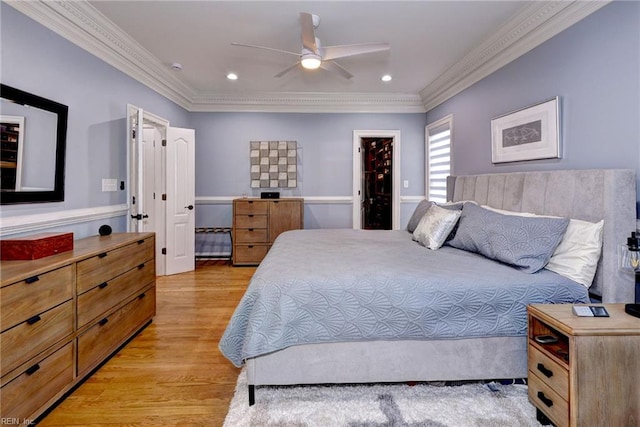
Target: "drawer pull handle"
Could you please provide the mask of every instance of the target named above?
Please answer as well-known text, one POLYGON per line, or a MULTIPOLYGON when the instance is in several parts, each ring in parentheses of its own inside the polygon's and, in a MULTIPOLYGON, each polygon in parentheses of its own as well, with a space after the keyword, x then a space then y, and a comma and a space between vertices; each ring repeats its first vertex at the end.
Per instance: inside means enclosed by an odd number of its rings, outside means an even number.
POLYGON ((548 407, 552 407, 553 405, 553 401, 545 396, 543 392, 541 391, 540 390, 537 394, 537 397, 548 407))
POLYGON ((29 284, 34 283, 40 280, 38 276, 33 276, 26 279, 25 280, 26 283, 29 284))
POLYGON ((248 231, 252 232, 255 230, 253 228, 249 228, 248 231))
POLYGON ((139 295, 138 298, 139 299, 143 299, 146 295, 146 293, 143 293, 139 295))
POLYGON ((38 371, 40 368, 39 364, 36 364, 26 370, 25 373, 30 376, 31 375, 38 371))
POLYGON ((138 240, 137 243, 139 245, 144 243, 144 240, 142 239, 140 240, 138 240))
POLYGON ((107 281, 102 283, 97 286, 101 289, 103 289, 107 287, 108 285, 107 281))
POLYGON ((249 214, 248 216, 249 218, 253 218, 255 216, 253 214, 249 214))
POLYGON ((102 253, 98 255, 99 258, 103 258, 107 256, 107 255, 106 251, 105 253, 102 253))
POLYGON ((138 266, 137 268, 141 270, 142 269, 145 267, 145 264, 143 263, 139 265, 138 266))
POLYGON ((26 322, 30 325, 32 325, 36 323, 41 320, 41 317, 38 315, 36 315, 28 319, 27 320, 26 322))
POLYGON ((99 321, 99 325, 102 326, 103 326, 108 323, 109 319, 107 318, 103 318, 103 319, 99 321))
POLYGON ((553 375, 553 371, 550 370, 545 367, 542 363, 538 363, 537 368, 540 372, 548 378, 551 378, 553 375))
POLYGON ((249 204, 253 204, 255 202, 251 201, 248 201, 249 204))
POLYGON ((248 248, 252 248, 255 246, 252 245, 248 245, 248 248))

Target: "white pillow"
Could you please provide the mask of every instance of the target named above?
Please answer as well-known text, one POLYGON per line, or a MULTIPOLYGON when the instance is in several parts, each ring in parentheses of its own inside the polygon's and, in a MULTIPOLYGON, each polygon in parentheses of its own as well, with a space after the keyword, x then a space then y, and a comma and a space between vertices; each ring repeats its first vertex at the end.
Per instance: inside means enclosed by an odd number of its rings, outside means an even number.
MULTIPOLYGON (((568 278, 589 288, 593 281, 602 249, 604 219, 596 223, 574 219, 571 219, 564 235, 545 268, 568 278)), ((482 206, 490 210, 508 215, 533 216, 542 216, 530 213, 501 210, 487 206, 482 206)))
POLYGON ((571 219, 564 236, 554 252, 545 268, 571 279, 589 288, 593 282, 598 262, 600 258, 602 248, 603 230, 604 220, 594 223, 571 219))
POLYGON ((440 248, 455 226, 461 215, 461 211, 442 208, 432 204, 421 219, 413 233, 413 239, 430 249, 435 250, 440 248))

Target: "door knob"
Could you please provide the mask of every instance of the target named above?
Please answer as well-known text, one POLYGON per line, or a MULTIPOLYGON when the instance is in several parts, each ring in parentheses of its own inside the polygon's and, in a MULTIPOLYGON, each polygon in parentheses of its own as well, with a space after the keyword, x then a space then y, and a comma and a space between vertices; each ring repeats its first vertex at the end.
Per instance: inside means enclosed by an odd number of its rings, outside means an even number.
POLYGON ((193 210, 194 208, 194 206, 193 205, 189 205, 185 207, 189 210, 193 210))

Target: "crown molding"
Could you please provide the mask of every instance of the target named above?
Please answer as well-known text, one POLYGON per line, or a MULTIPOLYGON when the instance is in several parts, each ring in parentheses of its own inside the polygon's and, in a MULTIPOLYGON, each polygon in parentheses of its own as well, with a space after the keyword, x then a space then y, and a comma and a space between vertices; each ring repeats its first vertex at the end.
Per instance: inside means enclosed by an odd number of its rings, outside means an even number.
POLYGON ((85 0, 26 1, 16 0, 3 0, 9 5, 83 49, 184 108, 189 109, 193 95, 193 90, 183 82, 159 60, 122 30, 105 17, 85 0))
POLYGON ((189 111, 206 112, 219 111, 232 112, 296 112, 319 113, 343 113, 347 112, 360 113, 425 113, 420 95, 416 94, 392 93, 330 93, 308 92, 304 93, 284 92, 264 93, 256 92, 244 94, 222 94, 208 93, 195 95, 189 111))
POLYGON ((591 1, 538 1, 530 3, 510 19, 503 27, 442 74, 420 92, 425 110, 429 111, 477 82, 561 32, 607 4, 612 0, 593 0, 591 1))
POLYGON ((103 15, 86 0, 3 0, 9 5, 170 100, 190 112, 246 112, 373 113, 423 113, 437 106, 610 2, 612 0, 568 1, 534 1, 523 8, 492 36, 416 94, 380 93, 293 93, 289 92, 234 94, 198 93, 180 79, 164 64, 103 15))

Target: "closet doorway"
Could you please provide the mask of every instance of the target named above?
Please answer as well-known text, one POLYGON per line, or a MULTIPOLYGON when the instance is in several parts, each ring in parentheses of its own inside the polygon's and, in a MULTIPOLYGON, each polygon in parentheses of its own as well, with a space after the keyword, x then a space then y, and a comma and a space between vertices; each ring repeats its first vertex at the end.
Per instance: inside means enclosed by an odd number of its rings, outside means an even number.
POLYGON ((354 181, 353 224, 355 229, 379 229, 384 230, 399 229, 400 180, 399 161, 400 131, 354 131, 354 181))
POLYGON ((152 232, 156 233, 156 275, 167 275, 190 271, 195 268, 195 134, 193 130, 169 127, 168 121, 132 105, 128 105, 128 177, 129 231, 152 232))

